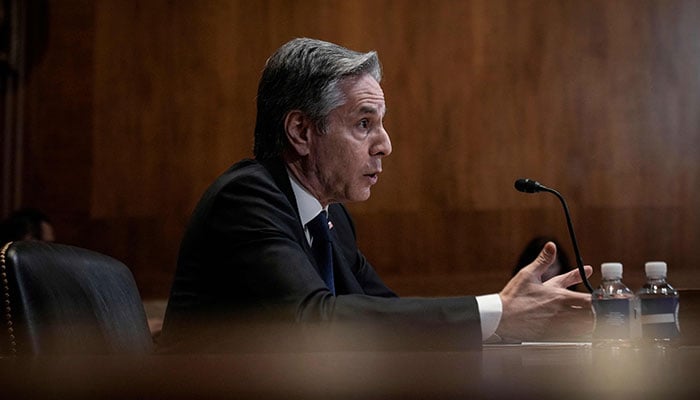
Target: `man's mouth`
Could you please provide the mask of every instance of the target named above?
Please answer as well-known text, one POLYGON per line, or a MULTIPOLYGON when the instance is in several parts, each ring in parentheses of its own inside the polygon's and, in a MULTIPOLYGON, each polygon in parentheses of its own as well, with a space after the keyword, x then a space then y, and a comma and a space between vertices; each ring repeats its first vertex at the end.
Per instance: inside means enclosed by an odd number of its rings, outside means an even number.
POLYGON ((371 173, 363 175, 367 177, 370 179, 370 183, 373 184, 374 184, 377 182, 378 178, 378 173, 371 173))

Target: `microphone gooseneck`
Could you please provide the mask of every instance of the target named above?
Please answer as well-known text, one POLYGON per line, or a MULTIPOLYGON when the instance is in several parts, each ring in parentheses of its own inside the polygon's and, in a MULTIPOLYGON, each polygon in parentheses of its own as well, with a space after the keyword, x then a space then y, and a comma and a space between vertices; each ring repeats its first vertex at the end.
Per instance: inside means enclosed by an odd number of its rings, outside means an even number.
POLYGON ((563 207, 567 223, 569 233, 575 254, 578 270, 584 284, 589 292, 593 293, 593 289, 585 273, 583 262, 578 246, 572 223, 571 218, 567 204, 563 196, 557 191, 547 187, 534 180, 523 178, 516 180, 514 185, 515 189, 521 192, 527 193, 548 192, 554 194, 560 201, 563 207))

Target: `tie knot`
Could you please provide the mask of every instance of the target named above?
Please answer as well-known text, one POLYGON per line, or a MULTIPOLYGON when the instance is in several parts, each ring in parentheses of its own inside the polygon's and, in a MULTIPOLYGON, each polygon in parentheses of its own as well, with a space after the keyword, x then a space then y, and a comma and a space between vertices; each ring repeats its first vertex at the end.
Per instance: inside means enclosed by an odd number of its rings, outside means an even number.
POLYGON ((307 227, 312 236, 315 240, 319 239, 324 240, 330 242, 331 240, 327 217, 326 216, 326 211, 321 211, 317 216, 308 223, 307 222, 307 227))

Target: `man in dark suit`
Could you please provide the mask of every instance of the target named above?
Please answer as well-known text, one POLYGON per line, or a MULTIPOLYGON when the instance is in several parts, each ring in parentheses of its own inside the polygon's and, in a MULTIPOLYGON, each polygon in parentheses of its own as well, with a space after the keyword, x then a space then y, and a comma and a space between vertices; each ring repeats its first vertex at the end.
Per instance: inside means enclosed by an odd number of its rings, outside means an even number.
POLYGON ((257 100, 258 112, 255 133, 255 159, 239 161, 216 180, 198 203, 181 245, 178 266, 165 318, 161 342, 165 351, 220 351, 324 349, 464 349, 478 347, 482 341, 494 335, 517 340, 542 338, 551 322, 563 321, 577 333, 590 328, 590 300, 587 294, 569 292, 565 288, 579 281, 576 270, 543 283, 539 277, 555 259, 556 246, 547 243, 537 260, 512 279, 500 294, 446 298, 400 298, 385 285, 357 247, 354 226, 343 202, 366 200, 382 169, 382 159, 393 151, 383 123, 385 108, 379 61, 375 52, 358 53, 330 43, 309 39, 295 39, 281 47, 269 58, 260 81, 257 100))

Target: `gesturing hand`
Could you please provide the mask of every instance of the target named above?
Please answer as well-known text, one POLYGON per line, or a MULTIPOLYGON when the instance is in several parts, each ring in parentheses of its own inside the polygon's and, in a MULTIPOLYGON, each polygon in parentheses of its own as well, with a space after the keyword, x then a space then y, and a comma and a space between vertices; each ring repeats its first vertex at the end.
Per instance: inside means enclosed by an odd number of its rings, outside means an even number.
MULTIPOLYGON (((502 316, 496 332, 504 341, 525 341, 575 337, 590 333, 593 326, 590 294, 571 291, 566 288, 582 281, 577 269, 554 277, 543 283, 541 276, 556 259, 556 247, 554 243, 548 242, 534 261, 522 269, 510 280, 499 294, 502 302, 502 316)), ((586 275, 590 276, 593 269, 589 266, 585 266, 586 275)))

